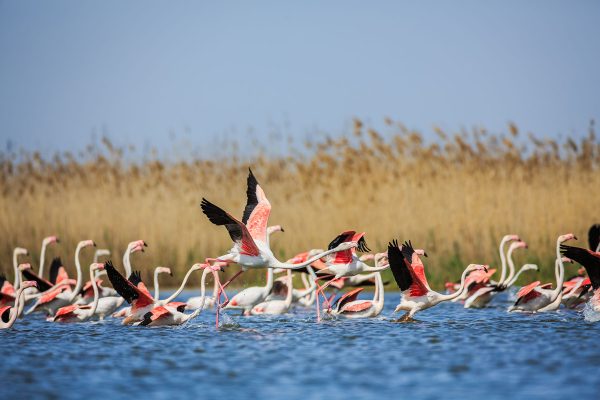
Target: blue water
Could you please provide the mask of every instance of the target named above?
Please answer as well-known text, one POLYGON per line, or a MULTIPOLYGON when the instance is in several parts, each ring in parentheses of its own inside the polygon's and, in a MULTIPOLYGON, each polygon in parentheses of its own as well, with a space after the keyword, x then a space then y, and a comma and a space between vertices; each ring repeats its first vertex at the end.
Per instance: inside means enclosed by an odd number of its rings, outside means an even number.
POLYGON ((581 313, 569 310, 535 315, 506 313, 507 298, 495 299, 492 307, 482 310, 466 310, 457 304, 444 304, 417 315, 418 323, 394 323, 393 309, 399 298, 399 293, 387 293, 384 313, 377 319, 315 322, 314 310, 298 309, 291 315, 275 317, 243 317, 231 312, 226 320, 240 325, 215 331, 213 312, 203 312, 198 319, 184 327, 147 328, 123 326, 116 320, 76 324, 55 324, 47 322, 38 315, 17 322, 11 330, 0 331, 3 355, 0 362, 1 398, 106 398, 115 399, 137 397, 145 399, 187 398, 260 399, 378 399, 394 397, 400 399, 478 398, 495 399, 514 398, 553 399, 577 397, 594 399, 600 397, 600 323, 586 323, 581 313))

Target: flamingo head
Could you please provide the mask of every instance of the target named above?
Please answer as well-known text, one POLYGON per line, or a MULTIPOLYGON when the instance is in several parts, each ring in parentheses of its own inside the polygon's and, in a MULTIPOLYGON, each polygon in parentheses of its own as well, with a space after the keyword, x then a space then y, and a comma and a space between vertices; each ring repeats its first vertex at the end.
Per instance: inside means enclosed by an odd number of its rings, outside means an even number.
POLYGON ((171 276, 173 276, 173 275, 170 268, 168 267, 157 266, 155 271, 159 274, 165 273, 171 276))
POLYGON ((415 249, 414 252, 419 256, 421 256, 428 257, 426 252, 424 251, 426 250, 420 249, 415 249))
POLYGON ((197 271, 204 268, 210 267, 210 264, 204 263, 196 263, 195 265, 194 263, 190 269, 192 271, 197 271))
POLYGON ((82 247, 81 248, 93 246, 94 248, 96 245, 96 243, 92 240, 83 240, 85 241, 81 241, 78 243, 78 247, 82 247))
POLYGON ((561 257, 561 261, 564 263, 573 263, 573 260, 567 257, 563 257, 565 256, 561 257))
POLYGON ((38 287, 37 282, 33 281, 24 281, 20 283, 20 288, 28 288, 33 287, 37 288, 38 287))
POLYGON ((572 233, 567 233, 569 234, 565 234, 558 237, 558 240, 557 238, 558 243, 563 243, 569 240, 578 240, 576 236, 572 233))
POLYGON ((275 226, 271 226, 267 227, 267 234, 269 235, 275 232, 285 232, 282 226, 280 225, 273 225, 275 226))
POLYGON ((110 250, 106 249, 97 249, 95 253, 95 255, 99 257, 102 256, 110 256, 111 252, 110 250))
POLYGON ((335 248, 336 251, 343 251, 358 247, 358 242, 354 241, 349 241, 351 242, 343 242, 336 247, 335 248))
POLYGON ((381 253, 377 253, 374 255, 375 265, 375 266, 384 265, 389 265, 389 261, 387 252, 383 252, 381 253))
POLYGON ((509 235, 505 235, 502 240, 504 242, 517 241, 521 241, 520 237, 516 234, 507 234, 509 235))
POLYGON ((527 249, 528 247, 527 243, 523 241, 517 241, 510 244, 509 251, 512 251, 516 249, 521 248, 527 249))
POLYGON ((30 263, 23 263, 18 265, 18 269, 21 271, 33 269, 32 268, 30 263))
POLYGON ((43 239, 43 245, 49 245, 55 243, 59 243, 59 238, 56 236, 49 236, 43 239))
POLYGON ((487 273, 488 271, 488 267, 487 265, 475 264, 470 264, 467 268, 466 270, 469 272, 476 271, 481 271, 487 273))
POLYGON ((27 249, 19 247, 18 247, 14 249, 14 255, 28 255, 29 253, 27 249))
POLYGON ((525 264, 522 266, 522 270, 524 271, 528 270, 532 270, 539 271, 539 267, 535 264, 525 264))
POLYGON ((92 263, 91 266, 91 270, 94 271, 98 270, 99 271, 104 271, 105 267, 105 264, 103 263, 92 263))

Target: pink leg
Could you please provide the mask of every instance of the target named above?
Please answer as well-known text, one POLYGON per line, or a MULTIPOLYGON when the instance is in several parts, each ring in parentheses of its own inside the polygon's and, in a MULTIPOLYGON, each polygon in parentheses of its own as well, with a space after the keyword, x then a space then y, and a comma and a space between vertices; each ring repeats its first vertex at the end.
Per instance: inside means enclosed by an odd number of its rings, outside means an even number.
MULTIPOLYGON (((320 293, 324 297, 325 301, 327 304, 327 308, 330 309, 331 305, 324 292, 324 289, 334 280, 332 279, 322 286, 318 286, 317 291, 316 297, 317 313, 317 322, 321 322, 320 312, 320 308, 319 297, 320 293)), ((319 279, 318 277, 317 280, 319 279)))

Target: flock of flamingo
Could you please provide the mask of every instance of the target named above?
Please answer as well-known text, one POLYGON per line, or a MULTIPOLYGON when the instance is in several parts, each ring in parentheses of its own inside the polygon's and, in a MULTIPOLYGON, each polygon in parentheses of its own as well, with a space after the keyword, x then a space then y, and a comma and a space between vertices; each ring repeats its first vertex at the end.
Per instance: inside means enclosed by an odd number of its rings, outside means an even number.
MULTIPOLYGON (((345 231, 332 240, 327 250, 312 249, 283 262, 276 258, 270 248, 270 236, 276 232, 283 232, 282 226, 268 226, 271 204, 250 169, 247 181, 247 202, 241 221, 204 198, 201 203, 201 210, 213 224, 225 227, 234 245, 226 254, 191 265, 177 291, 161 300, 158 274, 172 274, 169 268, 159 266, 154 269, 154 294, 150 293, 138 271, 134 271, 130 259, 132 253, 145 251, 146 244, 142 239, 129 243, 122 259, 124 275, 110 261, 100 262, 100 258, 110 256, 110 250, 96 249, 89 270, 89 280, 84 279, 79 253, 97 245, 91 239, 78 242, 74 255, 76 279, 70 278, 60 258, 51 260, 48 279, 44 278, 46 247, 60 242, 56 236, 46 237, 42 242, 38 272, 34 272, 30 263, 20 263, 19 258, 28 255, 27 249, 16 247, 13 254, 14 280, 12 284, 4 276, 0 276, 0 328, 10 328, 17 319, 35 313, 43 314, 49 322, 80 322, 110 317, 123 319, 123 324, 143 326, 181 325, 193 319, 206 309, 214 309, 217 329, 221 310, 240 310, 245 315, 277 315, 292 312, 293 307, 316 307, 317 322, 324 318, 372 318, 381 314, 384 304, 384 283, 380 272, 389 268, 401 293, 401 300, 394 310, 406 312, 398 321, 410 321, 416 313, 448 301, 463 303, 465 308, 484 308, 500 293, 510 288, 525 271, 539 269, 535 264, 525 264, 517 272, 512 257, 513 252, 528 246, 515 234, 503 236, 499 248, 501 269, 498 281, 491 279, 497 270, 481 264, 468 264, 457 282, 447 282, 445 294, 432 290, 428 284, 422 259, 428 256, 423 249, 414 248, 411 242, 390 241, 385 252, 372 254, 366 243, 364 232, 345 231), (253 268, 266 269, 266 285, 246 288, 229 298, 224 290, 240 273, 253 268), (177 300, 194 271, 201 271, 200 294, 183 302, 177 300), (229 264, 239 264, 242 270, 222 284, 219 275, 229 264), (364 286, 375 286, 372 300, 357 299, 364 286), (301 290, 293 287, 293 274, 299 274, 303 284, 301 290), (206 294, 206 281, 211 276, 213 281, 212 294, 206 294), (113 288, 102 286, 102 275, 106 275, 113 288), (352 288, 336 298, 336 293, 346 287, 352 288)), ((563 243, 578 239, 571 233, 560 235, 556 241, 555 287, 536 281, 521 288, 513 305, 508 308, 509 312, 546 312, 558 310, 561 306, 571 308, 586 304, 600 314, 600 224, 595 224, 589 229, 589 249, 569 246, 563 243), (564 263, 577 262, 582 266, 574 277, 565 280, 564 263)))

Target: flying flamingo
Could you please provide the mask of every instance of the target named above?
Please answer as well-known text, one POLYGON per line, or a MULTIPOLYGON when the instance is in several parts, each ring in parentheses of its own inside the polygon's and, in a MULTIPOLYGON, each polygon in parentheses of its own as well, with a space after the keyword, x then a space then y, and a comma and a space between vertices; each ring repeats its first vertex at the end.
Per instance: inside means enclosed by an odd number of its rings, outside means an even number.
MULTIPOLYGON (((591 250, 575 247, 565 245, 561 245, 561 253, 565 256, 579 263, 586 269, 590 282, 593 294, 588 304, 590 305, 593 311, 600 313, 600 251, 591 250)), ((595 248, 598 248, 598 243, 595 248)))
POLYGON ((560 299, 556 305, 556 300, 561 296, 564 279, 564 271, 563 258, 560 252, 560 247, 562 243, 573 239, 577 240, 574 234, 570 233, 558 237, 556 245, 556 252, 557 256, 555 269, 556 281, 556 288, 552 290, 546 287, 551 284, 544 285, 540 285, 540 281, 536 281, 520 289, 517 295, 517 301, 507 310, 510 312, 514 311, 529 312, 538 312, 551 311, 557 309, 560 304, 560 299))
POLYGON ((515 268, 512 256, 513 251, 520 248, 527 248, 527 244, 523 241, 517 241, 510 244, 506 257, 508 262, 509 270, 508 276, 500 283, 495 284, 489 283, 485 284, 484 286, 479 288, 465 300, 464 308, 482 308, 488 305, 494 296, 499 293, 506 290, 509 287, 508 282, 512 280, 515 274, 515 268))
POLYGON ((410 321, 414 315, 418 312, 434 306, 442 302, 451 300, 459 296, 462 292, 465 286, 465 279, 467 274, 473 271, 484 270, 488 270, 485 266, 477 264, 470 264, 463 272, 461 278, 461 284, 459 290, 453 294, 443 295, 428 288, 423 265, 418 255, 413 248, 410 242, 405 242, 401 250, 396 240, 394 241, 388 244, 388 256, 389 264, 396 282, 402 293, 401 301, 396 308, 395 312, 402 310, 408 312, 399 319, 399 321, 410 321), (415 266, 420 267, 415 270, 415 266))
POLYGON ((94 295, 91 305, 82 305, 74 304, 63 307, 57 310, 56 314, 52 317, 47 318, 49 321, 66 323, 71 322, 83 322, 93 317, 96 312, 99 300, 99 291, 96 283, 95 274, 96 270, 104 270, 104 264, 100 263, 92 263, 89 268, 90 274, 90 280, 92 284, 94 295))
POLYGON ((348 242, 342 243, 337 247, 316 255, 300 264, 283 263, 274 256, 268 242, 267 233, 267 224, 271 209, 271 205, 262 189, 258 183, 250 169, 247 181, 247 203, 241 222, 217 206, 202 198, 201 207, 203 212, 214 225, 225 226, 234 244, 227 254, 215 259, 209 258, 206 262, 219 261, 241 264, 242 269, 223 286, 226 286, 242 272, 250 268, 271 268, 298 269, 310 264, 324 256, 355 247, 356 243, 348 242))
POLYGON ((16 297, 15 302, 13 307, 7 305, 5 306, 0 306, 0 329, 7 329, 12 327, 17 318, 20 314, 24 306, 24 301, 23 297, 25 288, 36 287, 36 281, 23 281, 20 288, 16 292, 16 297))
POLYGON ((249 312, 253 315, 277 315, 284 314, 288 313, 291 307, 292 301, 293 292, 292 275, 292 270, 288 269, 287 272, 287 289, 286 296, 284 300, 276 300, 264 301, 254 306, 249 312))
POLYGON ((68 291, 64 291, 64 285, 62 289, 57 289, 38 298, 32 307, 26 311, 26 315, 36 311, 45 311, 49 316, 53 316, 59 308, 72 304, 78 297, 82 287, 83 278, 82 277, 80 261, 80 253, 84 248, 97 245, 91 240, 85 240, 78 243, 75 253, 75 263, 77 275, 77 279, 75 289, 68 291))
MULTIPOLYGON (((125 276, 128 279, 132 278, 131 254, 138 252, 144 252, 144 248, 147 247, 147 243, 143 240, 137 240, 129 243, 123 255, 123 264, 125 272, 125 276)), ((130 313, 130 307, 125 307, 114 313, 111 315, 116 318, 122 318, 127 317, 130 313)), ((113 297, 112 302, 115 310, 122 306, 125 300, 125 299, 116 293, 113 297)), ((138 284, 143 285, 140 289, 148 290, 139 279, 138 284)), ((107 301, 106 303, 107 307, 109 304, 107 301)), ((102 310, 102 303, 100 307, 102 310)))
MULTIPOLYGON (((253 306, 265 300, 272 288, 273 284, 273 268, 267 268, 267 281, 265 286, 248 287, 239 292, 228 301, 224 309, 241 309, 244 315, 248 315, 253 306)), ((188 304, 198 305, 204 302, 205 308, 213 305, 214 301, 209 298, 203 299, 200 297, 195 297, 188 299, 188 304)), ((269 242, 271 234, 277 232, 284 232, 283 228, 279 225, 267 227, 267 242, 269 242)), ((214 283, 214 288, 213 299, 219 296, 216 280, 214 283)), ((228 265, 226 262, 217 262, 216 264, 220 267, 228 265)))

